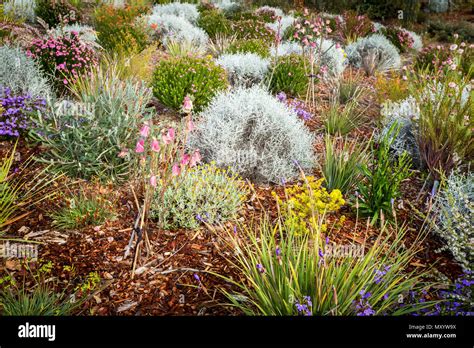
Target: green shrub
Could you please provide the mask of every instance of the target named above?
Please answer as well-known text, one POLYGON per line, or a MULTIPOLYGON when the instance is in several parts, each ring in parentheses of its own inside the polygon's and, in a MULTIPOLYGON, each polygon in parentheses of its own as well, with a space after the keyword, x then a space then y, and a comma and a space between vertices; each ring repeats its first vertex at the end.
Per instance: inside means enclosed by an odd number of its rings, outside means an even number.
POLYGON ((376 143, 372 140, 370 146, 371 153, 373 157, 371 163, 362 165, 361 169, 365 180, 359 182, 358 189, 360 194, 359 209, 359 213, 363 215, 372 217, 372 224, 381 218, 381 213, 386 217, 392 217, 394 212, 394 200, 400 196, 400 183, 411 175, 409 168, 411 163, 409 155, 405 152, 395 160, 393 160, 390 152, 390 148, 399 131, 399 127, 396 121, 382 138, 376 143))
POLYGON ((146 8, 139 6, 126 6, 123 8, 115 8, 111 5, 102 5, 95 10, 94 15, 95 28, 98 33, 98 40, 100 44, 104 49, 121 53, 137 53, 143 50, 146 46, 148 41, 144 23, 136 20, 137 17, 146 12, 146 8))
POLYGON ((54 107, 46 117, 38 116, 32 135, 43 144, 46 150, 40 160, 51 164, 54 170, 64 172, 73 177, 88 179, 97 177, 104 181, 116 181, 124 179, 128 176, 130 163, 124 156, 118 156, 123 150, 131 148, 135 145, 136 136, 135 131, 141 122, 140 118, 151 110, 147 108, 152 96, 150 91, 141 83, 135 83, 128 80, 124 82, 119 79, 119 73, 115 67, 107 68, 99 68, 88 77, 81 78, 73 87, 73 92, 78 102, 64 102, 54 107))
POLYGON ((197 23, 199 27, 200 27, 208 34, 210 38, 214 38, 218 34, 222 34, 226 35, 230 33, 231 29, 231 24, 227 18, 225 17, 223 13, 216 10, 211 11, 207 11, 201 14, 199 18, 197 23))
POLYGON ((56 27, 57 25, 62 23, 67 24, 72 24, 81 21, 81 15, 79 10, 70 3, 72 2, 65 0, 36 0, 36 7, 35 11, 36 15, 46 22, 51 28, 56 27))
POLYGON ((267 42, 273 42, 275 39, 275 33, 270 29, 266 27, 266 23, 257 19, 242 19, 232 23, 232 32, 240 39, 260 39, 267 42))
POLYGON ((245 40, 241 39, 237 40, 231 44, 226 51, 226 53, 254 53, 259 55, 265 58, 269 56, 269 42, 259 39, 251 39, 245 40))
POLYGON ((53 224, 58 228, 67 230, 80 228, 95 225, 100 225, 104 223, 108 220, 114 218, 115 214, 111 202, 100 196, 92 194, 92 195, 81 194, 68 199, 68 204, 52 214, 53 224))
POLYGON ((228 170, 219 169, 213 164, 196 167, 178 176, 173 177, 164 189, 163 195, 161 186, 157 188, 155 198, 151 208, 151 216, 159 220, 166 229, 177 228, 198 228, 201 221, 212 224, 225 221, 235 216, 245 197, 246 193, 244 186, 233 173, 228 170))
POLYGON ((427 31, 431 36, 435 38, 439 41, 446 42, 464 41, 470 43, 474 43, 474 24, 466 21, 457 21, 453 22, 441 21, 431 21, 428 25, 427 31), (457 34, 459 38, 455 38, 455 34, 457 34))
POLYGON ((189 95, 194 97, 194 105, 195 111, 200 111, 203 107, 207 105, 215 94, 226 87, 227 81, 225 71, 222 67, 218 66, 211 60, 207 58, 187 57, 177 57, 167 60, 162 60, 158 63, 154 72, 152 85, 154 95, 165 105, 172 108, 177 109, 181 107, 184 97, 189 95))
POLYGON ((305 63, 305 58, 299 55, 291 54, 291 55, 278 58, 274 69, 269 72, 269 84, 271 92, 277 93, 282 91, 292 96, 296 97, 302 95, 306 92, 308 84, 308 78, 305 63))
POLYGON ((412 48, 414 44, 414 40, 407 31, 401 28, 395 27, 389 26, 391 27, 385 27, 380 30, 382 34, 386 36, 394 46, 395 46, 402 52, 406 52, 412 48))

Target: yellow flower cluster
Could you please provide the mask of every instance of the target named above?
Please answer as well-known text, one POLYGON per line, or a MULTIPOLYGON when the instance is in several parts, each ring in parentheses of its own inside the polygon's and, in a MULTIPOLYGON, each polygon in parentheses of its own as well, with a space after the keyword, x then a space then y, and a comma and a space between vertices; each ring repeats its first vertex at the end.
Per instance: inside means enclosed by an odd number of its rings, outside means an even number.
POLYGON ((326 188, 322 187, 323 179, 317 179, 312 176, 307 176, 305 182, 292 186, 286 190, 287 201, 283 202, 280 198, 276 197, 279 205, 285 215, 285 223, 290 225, 296 233, 306 232, 310 229, 318 229, 322 232, 326 232, 327 226, 323 221, 325 214, 337 211, 345 204, 341 191, 336 189, 328 193, 326 188))

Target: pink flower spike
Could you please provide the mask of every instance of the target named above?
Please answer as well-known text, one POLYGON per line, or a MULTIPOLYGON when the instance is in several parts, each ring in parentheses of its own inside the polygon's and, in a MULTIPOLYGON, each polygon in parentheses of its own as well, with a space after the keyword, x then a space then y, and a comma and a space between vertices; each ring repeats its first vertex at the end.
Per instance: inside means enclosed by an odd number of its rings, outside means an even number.
POLYGON ((152 151, 157 152, 161 151, 160 150, 160 148, 159 141, 155 139, 153 139, 151 147, 152 151))
POLYGON ((157 185, 157 179, 155 175, 154 175, 150 177, 150 184, 152 187, 156 187, 157 185))
POLYGON ((192 132, 195 128, 195 125, 193 121, 191 120, 190 119, 187 123, 187 130, 188 132, 192 132))
POLYGON ((191 156, 188 154, 184 154, 182 159, 180 163, 185 166, 189 164, 191 159, 191 156))
POLYGON ((141 139, 137 142, 135 152, 138 153, 143 153, 144 151, 144 139, 141 139))
POLYGON ((177 176, 180 175, 181 171, 181 169, 179 165, 178 164, 174 164, 172 168, 172 174, 173 176, 177 176))
POLYGON ((193 108, 193 104, 191 98, 188 96, 187 95, 184 99, 182 109, 184 113, 189 113, 191 112, 193 108))
POLYGON ((198 150, 195 150, 195 151, 192 156, 190 162, 190 167, 194 167, 196 164, 200 162, 202 158, 200 153, 198 148, 198 150))
POLYGON ((150 131, 150 127, 146 124, 144 124, 141 129, 140 132, 140 136, 144 137, 144 138, 148 137, 150 131))
POLYGON ((169 144, 174 140, 175 136, 175 132, 174 128, 169 128, 167 134, 162 136, 163 141, 165 144, 169 144))

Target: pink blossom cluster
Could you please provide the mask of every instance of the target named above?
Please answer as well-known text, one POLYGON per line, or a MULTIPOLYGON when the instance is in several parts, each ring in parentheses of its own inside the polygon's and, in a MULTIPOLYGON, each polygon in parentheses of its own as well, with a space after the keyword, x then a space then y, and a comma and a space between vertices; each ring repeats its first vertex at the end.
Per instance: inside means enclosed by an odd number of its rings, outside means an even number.
POLYGON ((97 64, 97 59, 95 51, 90 47, 80 40, 78 33, 73 31, 70 36, 51 37, 43 39, 34 40, 27 52, 29 56, 37 60, 45 71, 52 74, 55 78, 59 86, 64 85, 76 81, 78 77, 90 71, 91 68, 97 64))
POLYGON ((399 41, 401 46, 411 48, 413 48, 414 44, 414 40, 410 34, 407 31, 403 30, 398 30, 397 35, 397 37, 399 41))
POLYGON ((305 19, 295 25, 295 32, 293 36, 296 40, 300 41, 304 46, 314 48, 317 46, 317 42, 321 37, 331 33, 330 22, 329 20, 325 20, 319 17, 311 19, 305 19))

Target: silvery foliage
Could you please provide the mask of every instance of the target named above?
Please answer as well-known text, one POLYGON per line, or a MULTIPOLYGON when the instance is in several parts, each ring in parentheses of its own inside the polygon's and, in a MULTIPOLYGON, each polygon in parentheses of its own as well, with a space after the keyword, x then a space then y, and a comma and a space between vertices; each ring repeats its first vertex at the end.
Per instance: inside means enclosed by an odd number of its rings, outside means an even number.
POLYGON ((156 24, 165 44, 167 39, 172 39, 175 41, 186 41, 195 45, 195 46, 202 47, 206 45, 209 39, 208 35, 202 29, 195 26, 184 18, 173 15, 165 14, 161 15, 153 14, 148 17, 148 25, 156 24))
POLYGON ((81 41, 82 41, 86 44, 94 47, 98 47, 97 40, 97 32, 91 26, 75 23, 76 24, 71 24, 63 26, 57 27, 51 30, 50 35, 54 37, 58 37, 66 35, 66 36, 70 36, 71 32, 77 32, 81 41))
POLYGON ((359 38, 356 42, 352 43, 345 48, 350 62, 354 66, 358 68, 363 67, 366 63, 371 62, 376 70, 381 72, 399 68, 401 64, 401 60, 398 49, 384 36, 380 34, 373 34, 367 37, 359 38))
POLYGON ((124 0, 101 0, 101 3, 107 5, 111 6, 115 8, 124 8, 126 4, 126 1, 124 0))
POLYGON ((281 38, 285 32, 288 28, 292 26, 295 21, 294 17, 290 15, 286 15, 281 17, 280 21, 276 20, 275 22, 269 23, 266 24, 266 27, 272 30, 276 33, 278 33, 281 38))
POLYGON ((473 271, 474 257, 474 176, 472 172, 465 175, 457 173, 452 173, 447 180, 444 188, 437 197, 434 210, 436 214, 436 222, 434 232, 442 238, 446 244, 441 250, 449 250, 457 261, 464 269, 473 271))
POLYGON ((222 54, 216 61, 216 63, 221 66, 227 71, 229 78, 231 84, 235 86, 245 86, 249 87, 262 81, 268 71, 271 61, 253 53, 238 53, 236 54, 222 54))
POLYGON ((332 78, 336 78, 340 76, 343 72, 347 65, 347 59, 342 48, 337 48, 335 42, 331 40, 323 39, 320 49, 321 55, 321 65, 328 67, 328 75, 325 77, 332 78))
POLYGON ((211 1, 217 8, 222 10, 225 11, 231 11, 241 6, 239 2, 237 2, 230 0, 218 0, 214 1, 211 1))
POLYGON ((9 0, 3 3, 4 9, 4 13, 18 19, 24 19, 31 22, 35 21, 36 15, 35 17, 36 1, 34 0, 9 0))
POLYGON ((196 4, 183 3, 177 2, 166 4, 161 4, 154 6, 152 11, 152 15, 160 16, 167 15, 173 15, 184 19, 191 23, 195 24, 199 17, 199 12, 196 4))
POLYGON ((287 41, 282 43, 277 47, 274 46, 274 45, 270 47, 270 55, 273 57, 278 56, 276 57, 287 56, 293 54, 303 54, 303 50, 302 46, 298 43, 293 41, 287 41))
POLYGON ((402 28, 402 30, 410 35, 413 40, 413 46, 412 48, 417 51, 421 51, 423 47, 423 43, 421 37, 416 33, 412 31, 402 28))
POLYGON ((255 11, 257 14, 261 11, 273 11, 277 17, 278 16, 283 17, 284 15, 284 13, 280 8, 268 6, 266 5, 260 7, 255 11))
POLYGON ((295 111, 289 108, 259 86, 255 86, 248 89, 240 87, 226 92, 221 92, 212 100, 210 105, 200 115, 201 120, 198 124, 195 132, 191 133, 189 144, 190 148, 199 148, 205 161, 215 161, 219 167, 229 167, 238 174, 255 182, 270 182, 279 183, 283 179, 290 179, 298 176, 300 167, 304 170, 309 170, 314 166, 315 160, 313 149, 314 138, 312 134, 298 117, 295 111))
POLYGON ((430 11, 438 13, 447 12, 449 8, 449 0, 429 0, 428 7, 428 8, 430 11))
POLYGON ((378 22, 373 22, 374 31, 377 32, 378 32, 383 29, 387 27, 386 26, 378 22))
POLYGON ((419 118, 420 114, 420 109, 417 101, 414 97, 410 96, 409 97, 399 102, 393 102, 389 101, 383 104, 381 112, 382 118, 383 128, 381 132, 381 136, 386 135, 390 129, 393 123, 397 122, 399 130, 391 145, 391 152, 397 157, 401 156, 405 151, 409 154, 412 160, 412 164, 417 168, 422 168, 423 164, 417 140, 417 136, 416 129, 413 121, 419 118))
POLYGON ((47 79, 36 62, 32 58, 28 57, 24 51, 20 47, 0 46, 0 85, 11 89, 13 93, 24 94, 28 94, 34 97, 38 97, 47 98, 53 95, 47 79))

